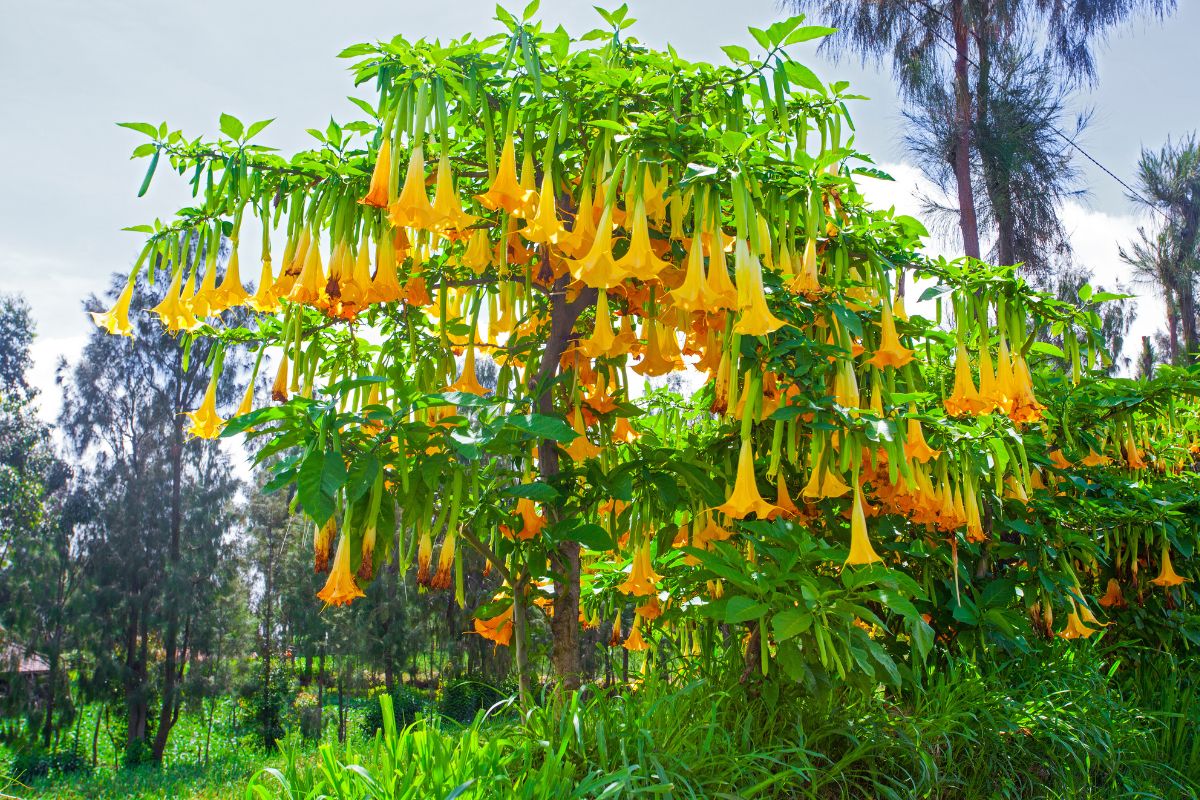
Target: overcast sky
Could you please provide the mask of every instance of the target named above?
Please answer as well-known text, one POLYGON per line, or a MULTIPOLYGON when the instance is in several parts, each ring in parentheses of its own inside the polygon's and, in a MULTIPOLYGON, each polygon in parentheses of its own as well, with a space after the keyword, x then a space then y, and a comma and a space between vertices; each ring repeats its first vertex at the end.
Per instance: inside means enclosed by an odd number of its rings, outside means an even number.
MULTIPOLYGON (((343 98, 353 90, 344 62, 333 57, 348 44, 405 35, 450 38, 468 30, 481 36, 497 30, 492 3, 469 0, 426 2, 360 0, 352 5, 310 0, 211 0, 204 3, 174 3, 161 0, 38 0, 20 3, 3 0, 0 51, 0 292, 22 292, 33 306, 38 329, 35 378, 43 388, 42 413, 51 419, 59 407, 51 376, 57 356, 77 354, 89 329, 79 304, 86 294, 103 291, 113 270, 127 270, 142 241, 120 228, 168 216, 186 201, 181 181, 161 170, 146 198, 135 198, 147 162, 127 159, 141 135, 116 127, 115 121, 167 121, 193 135, 215 133, 218 114, 226 111, 246 121, 277 117, 258 141, 289 151, 310 146, 305 127, 324 127, 331 113, 345 121, 360 113, 343 98)), ((1194 2, 1180 0, 1181 9, 1167 21, 1140 21, 1117 31, 1101 49, 1099 87, 1080 94, 1079 105, 1094 108, 1093 123, 1081 143, 1116 174, 1130 178, 1140 148, 1197 128, 1200 14, 1194 2)), ((654 47, 671 43, 686 57, 721 61, 720 44, 753 44, 745 26, 764 27, 782 16, 777 0, 631 0, 632 33, 654 47)), ((921 177, 908 163, 900 140, 902 118, 886 66, 861 68, 856 62, 830 63, 807 44, 794 51, 826 80, 845 78, 872 101, 853 107, 859 146, 899 179, 896 184, 869 187, 873 197, 909 213, 917 212, 921 177)), ((1065 210, 1078 258, 1108 282, 1123 273, 1115 248, 1131 237, 1139 221, 1120 186, 1086 162, 1082 166, 1090 198, 1065 210)), ((543 0, 541 18, 578 34, 601 24, 589 1, 543 0)), ((1148 333, 1161 324, 1157 303, 1145 300, 1135 334, 1148 333)), ((933 248, 949 252, 953 243, 934 243, 933 248)))

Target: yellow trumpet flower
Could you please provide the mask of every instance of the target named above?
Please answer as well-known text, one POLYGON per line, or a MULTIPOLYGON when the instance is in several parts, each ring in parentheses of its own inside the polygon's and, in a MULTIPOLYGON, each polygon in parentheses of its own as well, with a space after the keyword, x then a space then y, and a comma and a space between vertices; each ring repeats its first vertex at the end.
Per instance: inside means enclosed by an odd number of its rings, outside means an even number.
POLYGON ((633 625, 629 635, 623 644, 624 648, 629 651, 634 652, 644 651, 649 649, 650 645, 645 641, 640 632, 640 624, 642 620, 642 615, 638 612, 635 616, 633 625))
POLYGON ((819 281, 815 239, 809 238, 805 243, 800 270, 789 283, 789 289, 798 294, 802 294, 809 297, 815 297, 823 291, 819 281))
MULTIPOLYGON (((645 340, 645 352, 640 362, 633 367, 634 371, 646 377, 651 377, 669 374, 682 366, 664 352, 663 343, 663 337, 659 330, 656 318, 648 316, 643 325, 642 334, 645 340)), ((673 333, 666 331, 667 335, 673 337, 673 333)))
POLYGON ((881 369, 886 367, 899 368, 911 362, 914 356, 913 350, 905 348, 900 343, 895 326, 893 310, 890 304, 884 300, 880 326, 881 330, 880 346, 869 360, 870 363, 881 369))
POLYGON ((846 484, 839 474, 827 465, 822 469, 815 466, 808 482, 802 491, 802 496, 807 499, 814 500, 829 498, 840 498, 850 491, 850 486, 846 484))
POLYGON ((869 539, 863 505, 861 486, 856 484, 851 519, 851 543, 848 557, 844 564, 853 566, 864 565, 882 561, 882 559, 874 550, 869 539))
POLYGON ((370 182, 369 191, 358 203, 384 209, 389 203, 388 189, 392 169, 391 162, 391 145, 389 140, 385 137, 377 156, 370 182))
POLYGON ((97 325, 111 335, 118 335, 133 337, 133 326, 129 319, 129 311, 134 289, 135 279, 131 276, 111 309, 106 312, 91 312, 91 316, 97 325))
POLYGON ((447 387, 446 391, 454 391, 481 396, 487 394, 488 390, 478 382, 476 373, 475 360, 475 349, 473 345, 467 348, 461 376, 453 383, 447 387))
POLYGON ((397 199, 388 207, 389 219, 393 226, 426 230, 432 227, 436 217, 427 195, 423 148, 420 144, 412 149, 408 165, 404 184, 397 199))
POLYGON ((620 284, 625 277, 612 255, 612 208, 606 206, 598 224, 598 232, 589 250, 582 258, 576 260, 566 259, 567 266, 572 276, 591 288, 602 289, 611 288, 620 284))
POLYGON ((551 170, 546 170, 542 181, 536 213, 520 231, 521 235, 528 241, 550 245, 557 245, 561 239, 565 239, 567 233, 558 218, 555 197, 551 177, 551 170))
POLYGON ((194 271, 188 281, 187 285, 181 289, 182 273, 182 266, 175 274, 171 283, 168 287, 164 299, 151 311, 159 316, 161 322, 169 333, 194 330, 200 324, 190 312, 190 288, 193 284, 194 271))
POLYGON ((443 148, 437 172, 435 194, 431 214, 431 229, 450 238, 465 238, 468 234, 467 229, 478 221, 475 216, 465 213, 454 185, 454 180, 447 152, 443 148))
POLYGON ((598 293, 595 315, 595 324, 593 333, 591 337, 580 341, 578 346, 583 353, 590 358, 599 358, 609 356, 613 348, 616 337, 611 324, 611 316, 608 303, 606 290, 601 289, 598 293))
POLYGON ((519 498, 513 513, 519 516, 522 523, 520 529, 515 531, 507 525, 501 524, 499 528, 502 534, 511 539, 530 540, 537 537, 547 524, 546 518, 536 510, 534 501, 528 498, 519 498))
MULTIPOLYGON (((907 422, 906 440, 904 446, 904 453, 906 458, 915 460, 921 463, 926 463, 939 455, 940 451, 932 449, 926 442, 921 424, 917 419, 910 417, 907 422)), ((915 406, 910 404, 909 414, 916 414, 915 406)))
POLYGON ((1100 606, 1106 608, 1122 608, 1126 607, 1127 603, 1124 597, 1119 582, 1114 578, 1110 578, 1107 583, 1105 595, 1098 599, 1097 601, 1100 606))
POLYGON ((754 458, 751 440, 747 438, 742 441, 740 450, 735 483, 731 493, 725 503, 715 508, 733 519, 743 519, 753 513, 761 519, 766 519, 777 507, 764 500, 759 492, 753 464, 754 458))
POLYGON ((334 558, 333 565, 326 583, 316 596, 322 600, 328 605, 345 605, 351 603, 354 599, 365 596, 364 592, 359 588, 350 570, 349 531, 345 531, 341 537, 334 558))
POLYGON ((777 330, 787 323, 772 315, 767 305, 762 278, 762 266, 757 256, 751 254, 747 242, 739 239, 735 247, 735 263, 737 302, 739 318, 734 328, 735 333, 751 336, 765 336, 777 330))
POLYGON ((314 305, 320 303, 323 299, 327 300, 326 290, 327 282, 321 257, 319 243, 314 240, 307 251, 301 273, 288 294, 288 299, 293 302, 314 305))
POLYGON ((950 415, 955 416, 978 413, 985 405, 976 388, 971 373, 969 360, 964 339, 960 339, 958 343, 955 366, 955 380, 952 394, 944 400, 944 407, 950 415))
POLYGON ((288 359, 285 351, 281 356, 280 362, 274 382, 273 382, 271 395, 274 402, 287 402, 289 395, 288 359))
POLYGON ((623 593, 635 596, 651 596, 657 593, 656 583, 663 577, 655 572, 651 563, 649 538, 647 537, 638 545, 633 557, 628 578, 616 588, 623 593))
POLYGON ((385 235, 377 245, 376 250, 376 266, 367 295, 368 304, 397 302, 404 292, 398 281, 396 251, 393 241, 385 235))
POLYGON ((214 373, 208 385, 200 408, 191 412, 185 412, 191 423, 186 431, 195 438, 212 439, 218 438, 225 422, 217 413, 216 402, 217 374, 214 373))
POLYGON ((502 147, 500 161, 496 176, 486 193, 476 196, 477 200, 486 208, 493 211, 503 211, 514 216, 523 216, 529 199, 526 189, 519 184, 516 172, 514 136, 509 132, 502 147))
POLYGON ((511 605, 499 614, 489 619, 474 618, 473 622, 474 632, 486 639, 498 645, 510 646, 513 629, 513 606, 511 605))
POLYGON ((337 535, 338 531, 336 520, 331 516, 322 526, 314 528, 314 574, 323 574, 329 571, 330 553, 334 539, 337 535))
POLYGON ((1153 585, 1167 588, 1181 584, 1191 579, 1180 576, 1175 572, 1171 561, 1169 544, 1164 542, 1161 559, 1160 574, 1155 578, 1150 581, 1153 585))
POLYGON ((1073 598, 1071 601, 1072 611, 1068 613, 1068 620, 1066 625, 1062 631, 1058 634, 1061 638, 1070 639, 1087 638, 1096 633, 1096 629, 1088 628, 1081 619, 1078 611, 1078 607, 1073 598))
POLYGON ((635 202, 631 226, 629 247, 626 253, 615 264, 617 270, 629 276, 634 276, 643 281, 654 279, 667 264, 654 253, 650 243, 645 202, 640 198, 635 202))
POLYGON ((247 306, 260 313, 276 313, 280 307, 279 301, 274 289, 274 279, 271 259, 268 255, 263 258, 258 285, 255 294, 246 301, 247 306))
POLYGON ((250 296, 243 286, 240 273, 238 250, 235 242, 224 276, 215 293, 217 298, 215 312, 243 305, 249 300, 250 296))
POLYGON ((573 460, 577 462, 600 455, 601 448, 593 444, 587 437, 580 406, 576 404, 572 421, 572 429, 578 434, 570 443, 562 448, 573 460))
MULTIPOLYGON (((736 310, 738 305, 738 291, 730 279, 724 255, 724 253, 714 246, 709 254, 709 264, 705 287, 705 304, 707 312, 715 312, 721 310, 736 310)), ((720 235, 719 229, 715 235, 720 235)))
POLYGON ((685 277, 683 283, 677 288, 668 294, 667 298, 674 307, 686 312, 695 312, 705 310, 705 279, 702 250, 699 242, 693 239, 688 255, 685 277))
POLYGON ((201 320, 219 313, 220 309, 216 286, 216 262, 214 258, 205 262, 204 275, 199 288, 191 299, 190 304, 190 310, 197 319, 201 320))

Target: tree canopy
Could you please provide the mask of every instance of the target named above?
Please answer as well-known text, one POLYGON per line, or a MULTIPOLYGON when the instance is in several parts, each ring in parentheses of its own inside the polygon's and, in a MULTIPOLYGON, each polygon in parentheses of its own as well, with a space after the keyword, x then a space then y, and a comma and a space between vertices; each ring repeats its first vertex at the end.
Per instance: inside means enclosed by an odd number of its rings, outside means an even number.
POLYGON ((529 614, 549 616, 557 675, 568 689, 581 680, 581 627, 612 623, 611 642, 665 660, 722 650, 750 676, 778 669, 807 685, 912 681, 938 642, 1023 649, 1031 636, 1089 637, 1115 622, 1124 634, 1183 644, 1198 637, 1192 618, 1179 615, 1196 546, 1196 375, 1174 370, 1149 383, 1108 378, 1097 303, 1116 298, 1083 286, 1078 304, 1035 292, 1012 268, 923 257, 919 221, 869 206, 856 182, 886 178, 855 145, 848 84, 822 82, 791 50, 833 31, 795 17, 751 33, 758 47, 725 46, 728 66, 693 62, 637 41, 625 8, 600 12, 604 26, 578 37, 540 25, 534 4, 519 17, 498 9, 506 33, 443 42, 395 38, 342 51, 370 98, 352 97, 361 117, 310 131, 318 145, 287 158, 256 142, 269 124, 223 116, 212 139, 142 122, 121 123, 146 137, 133 154, 150 160, 142 192, 163 166, 189 181, 196 201, 169 220, 132 228, 148 238, 126 290, 97 322, 111 333, 131 335, 130 299, 142 275, 167 289, 154 314, 187 352, 208 341, 209 389, 189 418, 193 437, 248 435, 274 474, 267 490, 291 487, 312 528, 315 570, 329 576, 318 596, 329 605, 353 602, 390 558, 417 565, 421 584, 465 600, 462 547, 479 551, 504 588, 475 612, 474 633, 512 647, 521 672, 529 614), (261 228, 258 283, 248 290, 239 271, 244 229, 261 228), (253 385, 269 354, 272 404, 255 409, 253 385), (256 354, 252 375, 226 365, 244 349, 256 354), (234 381, 248 386, 236 410, 219 399, 234 381), (494 389, 481 384, 478 369, 489 359, 497 367, 494 389))

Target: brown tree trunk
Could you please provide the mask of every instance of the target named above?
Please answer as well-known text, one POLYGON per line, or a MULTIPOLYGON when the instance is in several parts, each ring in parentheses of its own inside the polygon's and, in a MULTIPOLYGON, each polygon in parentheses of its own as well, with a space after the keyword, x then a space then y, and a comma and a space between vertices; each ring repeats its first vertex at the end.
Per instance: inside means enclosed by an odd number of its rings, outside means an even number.
POLYGON ((164 653, 162 695, 158 727, 153 745, 152 758, 155 763, 161 763, 171 730, 177 718, 177 653, 179 630, 178 607, 183 598, 170 597, 179 564, 182 517, 182 469, 184 438, 184 386, 183 367, 181 359, 176 365, 175 414, 173 418, 171 449, 171 481, 170 536, 166 570, 168 595, 165 599, 167 622, 163 640, 164 653))
MULTIPOLYGON (((564 541, 554 547, 549 556, 556 574, 551 631, 553 637, 551 659, 561 689, 572 690, 579 688, 582 674, 580 647, 580 548, 578 542, 564 541)), ((550 293, 551 329, 536 373, 531 379, 530 390, 536 393, 536 408, 539 413, 548 415, 554 412, 553 396, 550 388, 576 321, 584 309, 595 302, 598 293, 593 289, 582 290, 574 301, 568 302, 565 298, 569 275, 555 280, 550 293)), ((538 443, 538 465, 542 480, 550 479, 559 472, 559 454, 557 442, 546 439, 538 443)), ((562 519, 562 507, 555 505, 548 509, 551 523, 562 519)))
POLYGON ((972 98, 969 69, 969 32, 965 15, 965 0, 955 0, 952 4, 952 17, 955 49, 954 72, 955 109, 954 168, 959 206, 960 227, 963 239, 964 255, 973 258, 980 259, 979 233, 971 179, 972 121, 972 98))

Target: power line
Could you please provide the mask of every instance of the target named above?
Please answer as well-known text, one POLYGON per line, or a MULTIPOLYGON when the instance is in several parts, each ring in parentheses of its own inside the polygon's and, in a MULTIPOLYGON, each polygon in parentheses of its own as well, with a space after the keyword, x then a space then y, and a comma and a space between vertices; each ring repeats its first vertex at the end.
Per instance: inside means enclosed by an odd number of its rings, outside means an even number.
MULTIPOLYGON (((1088 152, 1076 141, 1051 122, 1046 121, 1050 130, 1086 159, 1119 184, 1133 197, 1139 200, 1169 223, 1171 218, 1157 206, 1088 152)), ((939 16, 946 22, 953 25, 953 21, 941 9, 935 8, 922 0, 916 2, 929 11, 939 16)), ((956 46, 934 29, 933 36, 953 53, 956 54, 956 46)), ((924 24, 908 4, 902 4, 903 9, 919 24, 924 24)), ((1015 97, 1016 93, 1005 83, 999 83, 999 88, 1011 97, 1015 97)), ((964 59, 978 71, 981 66, 967 53, 964 59)))

